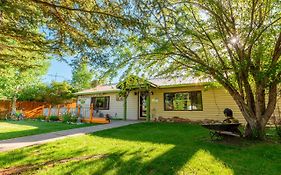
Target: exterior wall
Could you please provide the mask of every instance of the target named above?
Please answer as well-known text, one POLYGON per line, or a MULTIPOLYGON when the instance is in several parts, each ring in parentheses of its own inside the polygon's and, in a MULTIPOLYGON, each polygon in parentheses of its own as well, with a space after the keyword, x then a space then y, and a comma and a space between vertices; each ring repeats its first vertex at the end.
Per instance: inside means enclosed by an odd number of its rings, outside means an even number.
MULTIPOLYGON (((117 96, 117 93, 107 93, 109 94, 95 95, 79 96, 77 102, 78 100, 77 104, 81 105, 82 107, 85 111, 89 111, 91 102, 91 97, 110 96, 109 106, 109 110, 98 110, 104 114, 104 115, 109 114, 114 118, 122 118, 124 117, 124 113, 123 108, 124 102, 123 100, 119 101, 116 100, 117 96)), ((84 117, 88 118, 89 114, 89 112, 84 112, 82 109, 82 114, 83 112, 87 115, 84 117)))
MULTIPOLYGON (((109 114, 114 118, 124 118, 124 101, 116 101, 117 93, 107 93, 109 94, 95 95, 91 95, 79 96, 77 102, 77 104, 82 106, 82 108, 81 113, 85 115, 86 118, 89 118, 89 112, 91 101, 91 97, 98 96, 110 96, 110 99, 109 110, 101 110, 99 111, 105 114, 109 114)), ((138 120, 138 95, 135 95, 135 93, 136 92, 132 91, 127 98, 127 119, 130 120, 138 120)))
MULTIPOLYGON (((229 108, 233 110, 235 119, 236 118, 241 122, 245 122, 245 121, 238 107, 232 98, 227 91, 223 88, 216 88, 206 89, 202 86, 186 86, 188 87, 168 88, 152 89, 153 95, 151 95, 151 119, 158 117, 176 117, 187 118, 193 120, 202 120, 206 119, 221 120, 225 119, 223 112, 224 108, 229 108), (164 111, 164 93, 171 92, 183 92, 186 91, 202 91, 202 99, 203 111, 164 111)), ((97 95, 93 95, 79 96, 77 104, 80 104, 84 110, 80 111, 87 117, 89 117, 89 112, 91 100, 91 97, 98 96, 110 96, 110 103, 109 110, 99 110, 105 114, 109 114, 113 117, 124 118, 124 101, 116 101, 117 93, 106 93, 108 94, 97 95), (80 102, 83 101, 83 103, 80 102)), ((127 99, 127 120, 138 120, 139 110, 139 98, 133 90, 129 95, 127 99)), ((277 103, 276 109, 273 116, 281 117, 281 102, 280 97, 277 103)))
POLYGON ((127 98, 127 119, 130 120, 138 120, 138 116, 139 112, 138 113, 139 107, 138 108, 139 104, 138 106, 139 101, 138 103, 139 99, 138 101, 138 96, 137 94, 136 96, 134 91, 132 91, 127 98))
POLYGON ((152 90, 153 94, 151 97, 151 116, 152 120, 156 117, 175 117, 175 116, 183 118, 187 118, 193 120, 202 120, 206 119, 221 120, 225 119, 223 112, 224 108, 229 108, 233 110, 235 118, 239 119, 240 122, 244 122, 244 119, 236 104, 232 98, 227 91, 223 88, 214 88, 205 90, 203 86, 189 86, 191 87, 168 88, 158 89, 152 90), (180 92, 183 91, 202 91, 202 97, 203 111, 164 111, 164 93, 171 92, 180 92))

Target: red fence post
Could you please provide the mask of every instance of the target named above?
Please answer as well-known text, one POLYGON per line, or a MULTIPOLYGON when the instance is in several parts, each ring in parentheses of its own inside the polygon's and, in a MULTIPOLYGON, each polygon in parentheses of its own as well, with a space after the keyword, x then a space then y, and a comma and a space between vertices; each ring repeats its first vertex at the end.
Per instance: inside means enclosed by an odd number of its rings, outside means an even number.
POLYGON ((67 105, 67 113, 71 112, 70 111, 70 105, 67 105))
POLYGON ((49 105, 48 114, 48 118, 51 114, 51 105, 49 105))
POLYGON ((90 117, 90 122, 92 122, 93 118, 93 104, 91 104, 90 107, 90 116, 89 119, 90 117))
POLYGON ((44 104, 42 107, 42 116, 44 116, 44 104))
POLYGON ((57 116, 59 116, 60 106, 61 105, 57 105, 57 116))
POLYGON ((77 115, 79 118, 80 114, 80 105, 78 105, 77 115))

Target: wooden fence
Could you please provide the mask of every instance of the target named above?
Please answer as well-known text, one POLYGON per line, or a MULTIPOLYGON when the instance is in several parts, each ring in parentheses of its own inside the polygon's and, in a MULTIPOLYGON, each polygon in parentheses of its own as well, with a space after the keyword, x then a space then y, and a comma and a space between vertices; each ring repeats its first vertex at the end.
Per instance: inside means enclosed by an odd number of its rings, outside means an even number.
MULTIPOLYGON (((45 102, 24 101, 17 101, 16 106, 17 110, 21 110, 27 118, 34 118, 38 116, 43 115, 44 109, 46 106, 50 107, 51 105, 45 102)), ((1 100, 0 103, 0 118, 2 115, 2 117, 11 112, 12 108, 12 102, 7 100, 1 100)), ((71 107, 75 107, 76 105, 76 103, 73 103, 69 104, 65 104, 63 105, 68 105, 71 107)))
MULTIPOLYGON (((18 110, 22 110, 23 113, 26 118, 35 118, 38 116, 52 116, 50 115, 60 116, 64 114, 69 113, 73 115, 80 116, 84 122, 101 123, 108 123, 108 121, 104 118, 100 118, 94 117, 94 109, 92 104, 90 107, 84 107, 76 106, 76 103, 63 104, 57 105, 51 105, 47 103, 43 102, 22 101, 18 101, 16 105, 17 109, 18 110)), ((3 117, 10 112, 11 112, 12 106, 12 105, 11 101, 0 101, 0 118, 3 117)))
POLYGON ((43 110, 43 115, 48 117, 53 115, 56 116, 61 116, 65 114, 69 114, 81 117, 81 118, 83 122, 98 123, 108 123, 108 119, 107 121, 105 117, 98 117, 98 115, 96 115, 94 110, 93 103, 90 107, 86 107, 76 106, 76 104, 66 104, 68 105, 45 106, 43 110))

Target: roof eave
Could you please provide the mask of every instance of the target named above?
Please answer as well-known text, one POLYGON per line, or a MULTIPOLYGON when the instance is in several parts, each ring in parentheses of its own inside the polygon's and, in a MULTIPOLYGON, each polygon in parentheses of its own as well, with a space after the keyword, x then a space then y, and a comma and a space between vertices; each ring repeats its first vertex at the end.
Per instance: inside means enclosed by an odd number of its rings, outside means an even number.
POLYGON ((201 86, 206 84, 209 82, 199 82, 201 83, 195 83, 185 84, 181 84, 169 85, 165 85, 159 86, 157 87, 161 89, 168 88, 180 87, 195 86, 201 86))
POLYGON ((112 93, 118 92, 121 90, 116 89, 118 90, 113 90, 101 91, 87 92, 79 92, 73 94, 77 96, 82 95, 90 95, 97 94, 112 93))

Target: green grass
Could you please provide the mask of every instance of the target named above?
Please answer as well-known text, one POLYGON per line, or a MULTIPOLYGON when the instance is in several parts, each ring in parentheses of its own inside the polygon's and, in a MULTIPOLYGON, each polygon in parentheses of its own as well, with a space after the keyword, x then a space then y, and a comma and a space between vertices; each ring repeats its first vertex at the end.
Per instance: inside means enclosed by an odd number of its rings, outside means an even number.
POLYGON ((63 130, 81 127, 89 126, 92 124, 85 124, 77 125, 69 124, 58 122, 49 122, 37 121, 29 120, 26 120, 22 121, 0 121, 0 140, 2 140, 12 138, 25 136, 38 134, 63 130))
POLYGON ((14 167, 22 165, 37 164, 49 161, 57 161, 65 158, 104 154, 107 157, 86 160, 74 161, 63 163, 55 163, 54 166, 43 166, 31 171, 24 173, 29 174, 50 174, 54 175, 61 174, 115 174, 119 175, 130 174, 160 175, 181 174, 203 174, 226 175, 230 174, 243 175, 261 174, 276 175, 281 174, 281 145, 276 143, 269 143, 242 141, 233 143, 217 142, 210 141, 208 131, 200 126, 185 124, 151 123, 143 123, 99 132, 88 135, 69 138, 44 145, 29 147, 5 153, 0 153, 0 168, 14 167))

